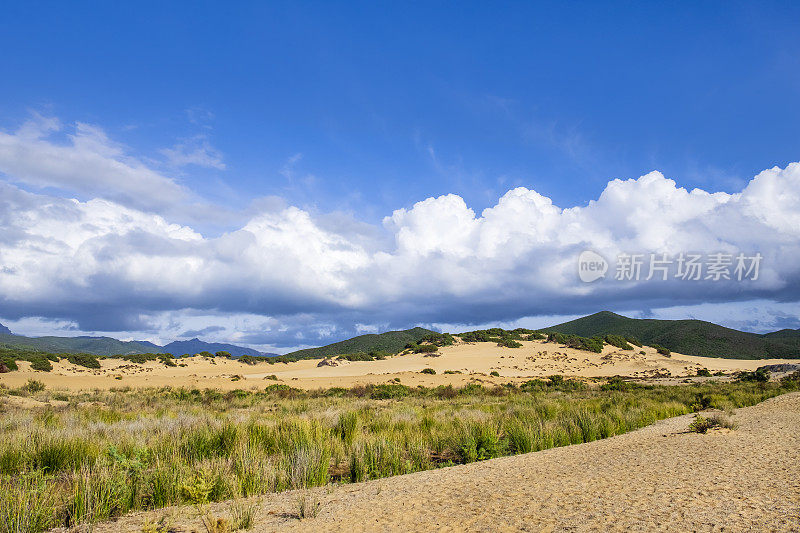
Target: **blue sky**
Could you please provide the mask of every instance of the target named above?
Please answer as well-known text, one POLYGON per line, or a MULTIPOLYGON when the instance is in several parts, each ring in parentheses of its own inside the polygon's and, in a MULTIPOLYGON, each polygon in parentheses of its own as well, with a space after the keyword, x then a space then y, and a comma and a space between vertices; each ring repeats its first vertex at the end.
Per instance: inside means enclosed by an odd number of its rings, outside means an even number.
MULTIPOLYGON (((372 3, 28 3, 0 7, 0 127, 12 143, 24 138, 21 127, 33 121, 50 147, 64 147, 146 172, 154 181, 126 189, 140 174, 112 179, 97 165, 75 169, 70 178, 22 163, 21 157, 44 145, 22 147, 0 163, 0 178, 17 192, 51 198, 110 201, 191 229, 207 240, 235 234, 262 213, 292 207, 310 215, 316 226, 346 240, 332 247, 362 246, 371 266, 376 252, 396 253, 404 222, 389 228, 384 218, 427 199, 456 194, 478 216, 516 186, 535 191, 560 208, 583 207, 600 198, 612 179, 635 179, 656 170, 686 189, 739 194, 761 170, 800 160, 800 44, 796 29, 800 8, 796 3, 372 3), (174 190, 157 201, 159 182, 174 190)), ((493 307, 515 310, 496 317, 481 313, 452 316, 464 289, 456 287, 438 297, 447 303, 414 317, 420 301, 392 290, 337 306, 342 297, 324 293, 343 280, 316 289, 301 279, 299 289, 275 296, 276 279, 266 282, 264 295, 247 304, 212 304, 217 291, 239 295, 223 282, 190 297, 116 277, 117 270, 98 269, 74 284, 109 296, 95 300, 68 298, 58 305, 15 295, 21 280, 5 285, 0 317, 28 333, 69 330, 165 339, 224 320, 232 321, 216 340, 241 340, 269 348, 295 339, 300 346, 362 330, 425 324, 482 323, 591 312, 603 302, 589 298, 546 309, 490 298, 493 307), (409 310, 374 318, 375 297, 409 310), (86 314, 108 314, 111 308, 122 317, 112 325, 85 319, 86 314), (269 322, 283 337, 263 335, 260 320, 269 322), (255 332, 243 335, 237 312, 255 332), (303 338, 304 329, 324 332, 303 338)), ((687 305, 730 304, 719 316, 749 316, 742 306, 757 302, 766 328, 772 312, 795 320, 794 270, 786 266, 773 286, 724 298, 715 291, 674 301, 659 292, 615 300, 618 309, 640 311, 687 305)), ((524 298, 556 302, 572 289, 525 286, 524 298)), ((782 244, 791 243, 794 227, 790 222, 774 262, 790 260, 782 244)), ((19 242, 6 245, 6 262, 19 255, 19 242)), ((779 185, 796 194, 794 178, 782 176, 779 185)), ((19 211, 25 198, 5 207, 9 216, 19 211)), ((206 279, 219 270, 206 265, 197 268, 206 279)), ((719 243, 738 244, 715 233, 719 243)), ((504 276, 520 269, 506 264, 504 276)), ((77 160, 66 151, 57 156, 77 160)), ((149 241, 142 249, 159 249, 149 241)))

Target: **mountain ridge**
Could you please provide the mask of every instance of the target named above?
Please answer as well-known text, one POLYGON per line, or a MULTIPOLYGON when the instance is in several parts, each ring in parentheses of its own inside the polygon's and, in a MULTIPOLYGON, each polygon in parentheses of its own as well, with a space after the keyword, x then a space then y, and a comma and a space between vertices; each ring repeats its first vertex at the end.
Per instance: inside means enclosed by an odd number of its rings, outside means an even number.
POLYGON ((425 336, 436 332, 420 327, 416 327, 403 330, 395 330, 377 334, 365 334, 341 341, 318 347, 299 350, 285 354, 286 358, 307 359, 312 359, 349 353, 380 351, 395 353, 399 351, 409 343, 416 343, 425 336))
POLYGON ((214 353, 220 351, 224 351, 228 352, 234 357, 239 357, 243 355, 260 356, 274 356, 278 354, 261 352, 256 350, 241 346, 225 343, 210 343, 196 338, 183 341, 172 341, 161 348, 167 353, 171 353, 175 356, 179 356, 185 354, 192 354, 206 351, 214 353))
MULTIPOLYGON (((787 329, 761 334, 741 331, 705 321, 693 319, 666 320, 654 319, 634 319, 608 311, 602 311, 543 329, 544 332, 557 332, 588 337, 613 334, 636 337, 645 344, 659 344, 675 352, 691 355, 745 359, 788 358, 800 358, 800 330, 787 329)), ((262 356, 276 356, 239 345, 207 342, 198 338, 173 341, 163 346, 147 341, 122 341, 111 337, 93 336, 59 337, 55 336, 29 337, 14 334, 0 323, 0 345, 57 353, 89 353, 97 355, 129 355, 145 353, 170 353, 177 356, 205 351, 211 352, 226 351, 236 358, 243 355, 262 356)), ((434 332, 421 326, 407 329, 361 335, 323 346, 298 350, 284 355, 289 359, 310 359, 359 352, 381 351, 396 353, 408 344, 413 343, 434 332)))
POLYGON ((122 341, 111 337, 101 336, 82 336, 66 337, 52 336, 30 337, 14 334, 6 327, 0 324, 0 345, 52 353, 87 353, 97 355, 131 355, 147 353, 170 353, 177 356, 190 353, 226 351, 236 358, 242 355, 263 356, 274 356, 278 354, 261 352, 250 348, 226 343, 212 343, 200 340, 196 338, 186 341, 173 341, 163 347, 148 341, 122 341))
POLYGON ((601 336, 612 334, 636 337, 645 344, 658 344, 678 353, 710 357, 722 357, 740 359, 800 358, 800 331, 792 330, 784 330, 763 334, 746 332, 695 319, 666 320, 656 319, 634 319, 608 311, 600 312, 543 329, 542 331, 579 335, 584 337, 601 336))

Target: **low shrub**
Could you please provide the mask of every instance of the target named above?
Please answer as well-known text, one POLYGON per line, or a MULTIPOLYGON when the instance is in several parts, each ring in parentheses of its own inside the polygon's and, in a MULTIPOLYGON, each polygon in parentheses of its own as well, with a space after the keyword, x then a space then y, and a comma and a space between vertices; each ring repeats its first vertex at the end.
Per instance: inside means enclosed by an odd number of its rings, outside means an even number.
POLYGON ((625 336, 625 339, 631 344, 637 347, 642 347, 643 344, 636 337, 632 336, 625 336))
POLYGON ((642 388, 642 385, 633 382, 627 381, 620 376, 614 376, 605 383, 601 385, 600 389, 603 391, 627 391, 638 388, 642 388))
POLYGON ((626 350, 633 350, 633 346, 629 343, 625 337, 618 335, 606 335, 604 339, 605 342, 613 346, 626 350))
POLYGON ((418 345, 412 348, 413 353, 433 353, 438 351, 438 346, 434 345, 418 345))
POLYGON ((508 338, 500 339, 496 346, 500 347, 517 348, 522 348, 523 344, 515 340, 508 338))
POLYGON ((651 347, 655 349, 656 349, 657 353, 669 357, 671 354, 670 350, 658 344, 652 344, 651 347))
POLYGON ((149 361, 154 361, 158 358, 155 354, 151 354, 131 354, 120 356, 120 358, 126 361, 131 362, 137 364, 144 364, 149 361))
POLYGON ((770 371, 764 368, 759 368, 753 372, 741 372, 738 377, 736 381, 747 382, 768 382, 770 378, 770 371))
POLYGON ((97 357, 91 354, 86 354, 81 353, 77 354, 67 354, 66 357, 69 362, 75 365, 84 367, 92 369, 100 369, 101 367, 100 363, 97 358, 97 357))
POLYGON ((31 362, 31 369, 39 371, 50 372, 53 368, 53 367, 49 359, 43 355, 38 356, 29 356, 27 360, 31 362))
POLYGON ((434 333, 427 335, 420 340, 420 342, 429 343, 438 346, 449 346, 454 344, 455 338, 449 333, 434 333))
POLYGON ((710 429, 719 428, 735 429, 735 425, 728 417, 721 413, 717 413, 707 418, 696 414, 694 419, 690 424, 688 429, 692 432, 704 434, 710 429))
POLYGON ((29 379, 23 387, 23 389, 30 393, 34 393, 42 391, 46 388, 45 384, 37 380, 29 379))
POLYGON ((603 339, 596 337, 588 338, 575 335, 567 335, 559 333, 550 333, 548 335, 547 342, 553 342, 565 345, 570 348, 594 352, 595 353, 601 353, 603 346, 603 339))
POLYGON ((6 356, 2 356, 4 357, 0 357, 0 365, 2 365, 10 371, 18 371, 18 366, 16 360, 12 357, 6 356))
POLYGON ((425 368, 421 370, 420 373, 425 374, 435 375, 436 373, 436 371, 432 368, 425 368))
POLYGON ((379 384, 377 385, 373 385, 369 387, 369 394, 372 399, 391 399, 402 398, 409 395, 411 391, 409 387, 399 384, 379 384))

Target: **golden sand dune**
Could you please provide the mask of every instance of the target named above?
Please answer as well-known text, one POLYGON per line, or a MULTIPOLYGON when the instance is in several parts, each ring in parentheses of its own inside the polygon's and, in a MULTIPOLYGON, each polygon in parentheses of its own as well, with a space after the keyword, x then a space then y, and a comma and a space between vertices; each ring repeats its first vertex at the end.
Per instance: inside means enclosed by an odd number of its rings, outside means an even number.
POLYGON ((706 368, 713 372, 720 371, 753 370, 763 364, 800 363, 800 360, 741 360, 688 356, 675 353, 668 357, 658 354, 655 349, 647 347, 624 350, 606 345, 601 353, 583 351, 541 341, 522 341, 522 348, 503 348, 491 343, 463 343, 441 348, 436 356, 414 354, 393 356, 383 360, 354 362, 336 361, 336 366, 318 366, 320 360, 309 360, 287 363, 247 365, 232 359, 193 357, 177 361, 186 366, 168 367, 159 362, 136 364, 116 359, 101 360, 102 368, 95 370, 73 365, 64 360, 55 364, 52 372, 31 371, 29 363, 19 362, 20 371, 0 375, 0 382, 12 387, 20 386, 30 379, 38 379, 51 388, 77 390, 108 389, 114 387, 159 387, 164 386, 233 389, 261 388, 277 382, 268 378, 273 375, 282 383, 305 389, 352 386, 357 384, 382 383, 396 379, 408 386, 464 385, 471 382, 494 383, 520 382, 530 378, 559 374, 567 376, 592 377, 620 375, 644 378, 669 376, 678 377, 695 375, 698 368, 706 368), (435 375, 419 373, 426 368, 434 369, 435 375), (495 371, 499 376, 490 376, 495 371))
MULTIPOLYGON (((299 490, 247 500, 258 509, 257 531, 291 530, 304 531, 795 531, 800 530, 800 431, 800 393, 791 393, 738 411, 734 418, 739 427, 735 431, 721 430, 700 434, 686 432, 692 415, 664 420, 641 430, 600 441, 350 485, 324 487, 305 492, 305 496, 320 503, 317 518, 297 519, 299 490)), ((165 515, 184 530, 201 527, 192 509, 185 507, 127 516, 116 523, 101 525, 96 531, 140 531, 143 524, 165 515)), ((212 504, 211 512, 224 516, 229 504, 212 504)))

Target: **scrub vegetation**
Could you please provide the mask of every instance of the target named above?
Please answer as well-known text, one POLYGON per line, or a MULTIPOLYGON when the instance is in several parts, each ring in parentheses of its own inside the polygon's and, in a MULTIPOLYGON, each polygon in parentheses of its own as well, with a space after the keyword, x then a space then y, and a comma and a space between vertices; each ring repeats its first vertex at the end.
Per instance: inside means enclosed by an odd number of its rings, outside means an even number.
POLYGON ((236 390, 228 392, 166 388, 84 393, 53 392, 34 382, 18 389, 0 389, 0 434, 0 533, 42 531, 52 527, 90 524, 136 510, 213 501, 327 484, 354 482, 597 440, 645 426, 658 420, 707 408, 730 409, 751 405, 797 387, 797 380, 708 383, 683 386, 643 386, 617 379, 603 387, 589 386, 579 381, 553 376, 519 385, 411 388, 397 383, 304 392, 278 383, 259 391, 236 390), (22 409, 9 396, 26 397, 39 407, 22 409))

